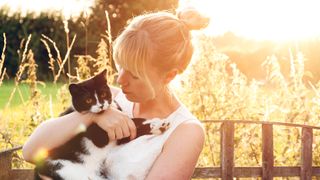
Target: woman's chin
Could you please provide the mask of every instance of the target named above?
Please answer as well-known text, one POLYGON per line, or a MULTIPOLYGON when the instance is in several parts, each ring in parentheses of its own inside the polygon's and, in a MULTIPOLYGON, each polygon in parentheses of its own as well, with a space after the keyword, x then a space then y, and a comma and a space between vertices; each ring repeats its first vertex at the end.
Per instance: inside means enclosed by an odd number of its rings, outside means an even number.
POLYGON ((130 93, 126 94, 125 93, 125 97, 130 101, 134 102, 134 98, 135 99, 132 95, 133 94, 128 94, 130 93))
POLYGON ((140 100, 142 99, 138 97, 133 95, 134 94, 125 94, 126 99, 132 102, 140 103, 145 101, 142 100, 140 100))

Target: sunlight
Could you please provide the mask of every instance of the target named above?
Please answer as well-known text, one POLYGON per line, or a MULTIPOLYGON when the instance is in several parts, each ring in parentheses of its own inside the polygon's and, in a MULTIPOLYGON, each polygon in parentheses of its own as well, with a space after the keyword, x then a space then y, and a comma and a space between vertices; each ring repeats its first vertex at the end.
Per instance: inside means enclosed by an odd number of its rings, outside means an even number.
POLYGON ((202 12, 212 18, 208 28, 206 29, 206 33, 213 35, 220 35, 226 32, 230 31, 242 36, 259 40, 274 40, 278 41, 287 40, 298 40, 318 36, 320 35, 320 23, 318 23, 318 19, 320 16, 320 12, 317 7, 320 7, 320 1, 314 0, 240 0, 242 1, 234 0, 180 0, 179 6, 194 6, 202 12))
POLYGON ((86 131, 87 128, 86 128, 85 124, 82 123, 81 122, 77 128, 76 127, 75 134, 78 134, 86 131))
POLYGON ((58 12, 62 14, 65 19, 70 19, 74 18, 79 17, 82 12, 86 12, 88 14, 92 13, 90 8, 94 6, 95 2, 95 0, 52 0, 48 1, 40 0, 3 0, 1 1, 0 2, 0 7, 6 6, 10 8, 9 15, 11 15, 17 12, 20 12, 23 17, 28 13, 32 12, 36 15, 38 15, 42 12, 46 12, 50 13, 55 14, 58 12))
POLYGON ((34 162, 38 163, 42 163, 44 159, 46 159, 48 156, 48 150, 43 148, 42 148, 38 150, 35 155, 33 159, 34 161, 34 162))

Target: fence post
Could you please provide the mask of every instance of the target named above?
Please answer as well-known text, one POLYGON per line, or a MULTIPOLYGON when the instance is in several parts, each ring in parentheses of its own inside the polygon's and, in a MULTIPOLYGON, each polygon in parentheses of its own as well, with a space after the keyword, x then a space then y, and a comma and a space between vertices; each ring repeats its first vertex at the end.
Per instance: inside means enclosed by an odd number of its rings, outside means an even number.
POLYGON ((0 153, 0 179, 7 179, 11 170, 11 164, 12 156, 12 152, 10 151, 5 151, 0 153))
POLYGON ((232 180, 234 175, 234 124, 235 123, 226 121, 221 124, 221 132, 220 130, 221 138, 221 176, 222 180, 232 180))
POLYGON ((274 163, 273 144, 273 125, 271 124, 262 124, 262 179, 265 180, 272 180, 273 178, 273 169, 274 163))
POLYGON ((300 179, 303 180, 310 180, 312 177, 312 151, 313 133, 312 128, 308 127, 303 127, 302 130, 302 135, 301 140, 302 144, 301 151, 301 168, 300 179))

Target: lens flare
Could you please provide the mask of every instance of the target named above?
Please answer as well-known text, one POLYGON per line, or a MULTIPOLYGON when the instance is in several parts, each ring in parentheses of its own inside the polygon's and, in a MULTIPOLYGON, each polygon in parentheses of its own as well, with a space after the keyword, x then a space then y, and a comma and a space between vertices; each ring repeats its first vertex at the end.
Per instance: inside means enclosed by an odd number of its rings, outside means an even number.
POLYGON ((82 124, 78 124, 80 125, 76 128, 75 133, 76 134, 78 134, 86 131, 86 129, 87 129, 85 125, 81 123, 82 124))
POLYGON ((34 157, 34 162, 36 162, 36 164, 42 164, 44 160, 48 157, 48 150, 47 150, 43 148, 42 148, 40 149, 36 152, 36 153, 34 157))
POLYGON ((179 6, 194 6, 202 12, 208 15, 211 19, 209 26, 206 30, 206 33, 212 35, 221 35, 227 32, 232 32, 238 35, 259 40, 299 40, 307 38, 318 37, 320 36, 320 23, 318 23, 318 17, 320 17, 320 12, 317 7, 320 7, 320 1, 316 0, 240 0, 190 0, 179 0, 179 6))

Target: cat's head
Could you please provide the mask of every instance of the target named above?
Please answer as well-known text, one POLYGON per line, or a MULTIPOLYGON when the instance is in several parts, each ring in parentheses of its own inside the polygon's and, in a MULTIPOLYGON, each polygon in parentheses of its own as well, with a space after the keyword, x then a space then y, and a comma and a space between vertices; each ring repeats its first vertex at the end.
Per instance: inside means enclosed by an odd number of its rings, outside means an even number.
POLYGON ((69 90, 71 94, 72 98, 72 104, 75 110, 79 112, 88 112, 98 113, 108 108, 112 101, 112 95, 106 79, 106 70, 105 70, 91 78, 75 84, 70 84, 69 86, 69 90))

